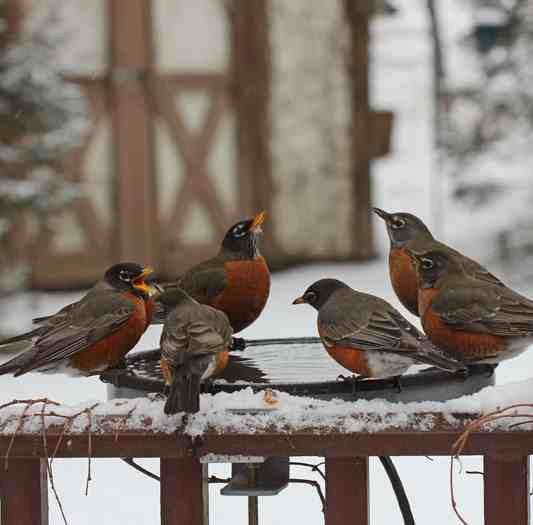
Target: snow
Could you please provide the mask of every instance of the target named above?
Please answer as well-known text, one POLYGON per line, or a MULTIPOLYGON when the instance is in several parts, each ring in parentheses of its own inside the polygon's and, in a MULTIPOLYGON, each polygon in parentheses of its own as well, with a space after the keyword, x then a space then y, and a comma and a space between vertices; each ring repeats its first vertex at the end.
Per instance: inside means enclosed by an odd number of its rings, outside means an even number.
MULTIPOLYGON (((494 232, 530 209, 523 192, 511 191, 494 209, 476 210, 451 201, 453 183, 442 179, 442 173, 436 170, 431 145, 431 77, 428 62, 431 50, 427 35, 425 4, 422 0, 395 0, 400 10, 398 16, 376 20, 371 32, 374 39, 372 93, 374 108, 391 108, 396 114, 392 155, 375 162, 373 175, 375 205, 388 210, 413 210, 424 219, 439 238, 488 263, 490 268, 525 295, 533 296, 533 284, 514 281, 493 263, 494 232)), ((156 483, 134 472, 118 460, 95 460, 89 497, 83 497, 86 471, 86 460, 55 460, 54 465, 56 483, 70 521, 78 525, 127 523, 158 524, 159 489, 156 483)), ((374 224, 380 259, 365 264, 313 265, 276 274, 273 279, 270 301, 260 320, 242 334, 248 338, 315 335, 315 314, 310 308, 290 306, 291 301, 312 282, 322 277, 338 277, 357 289, 380 295, 401 309, 389 285, 384 254, 388 245, 383 224, 376 218, 374 224)), ((496 375, 497 386, 438 407, 431 403, 391 406, 383 401, 325 402, 318 414, 327 409, 331 418, 343 419, 347 426, 360 424, 361 418, 351 420, 348 412, 383 411, 405 416, 419 410, 464 411, 491 410, 499 405, 528 400, 532 389, 533 351, 499 365, 496 375)), ((410 498, 417 523, 444 525, 457 522, 449 502, 448 459, 408 457, 394 459, 410 498)), ((106 402, 106 387, 95 378, 72 379, 61 376, 29 374, 20 378, 2 377, 0 403, 16 398, 36 398, 46 396, 69 405, 65 410, 78 410, 91 404, 88 399, 106 402)), ((265 525, 281 523, 290 519, 310 525, 323 524, 319 500, 306 487, 292 486, 275 498, 260 498, 260 522, 265 525)), ((453 84, 480 79, 469 57, 455 44, 470 22, 467 2, 440 2, 446 46, 451 54, 449 63, 453 84)), ((65 294, 26 294, 1 306, 7 324, 1 327, 17 330, 28 326, 29 318, 54 311, 79 297, 80 293, 65 294)), ((261 397, 246 393, 202 396, 202 412, 190 422, 190 432, 203 432, 209 417, 213 425, 220 418, 240 421, 244 416, 228 413, 226 407, 246 403, 260 405, 261 397)), ((402 523, 389 484, 377 462, 372 459, 370 499, 372 525, 402 523)), ((456 476, 456 491, 461 509, 472 525, 482 523, 482 479, 464 474, 456 476)), ((218 497, 219 486, 210 486, 211 524, 246 523, 246 499, 218 497)), ((482 177, 489 172, 500 180, 512 175, 517 183, 526 181, 531 163, 513 164, 508 159, 503 162, 481 164, 476 168, 482 177)), ((306 401, 278 393, 278 404, 273 412, 245 416, 259 421, 282 416, 296 418, 289 407, 306 401)), ((178 421, 161 415, 161 401, 143 400, 139 407, 159 413, 153 424, 173 426, 178 421)), ((148 330, 137 347, 141 350, 157 347, 160 328, 154 327, 148 330)), ((480 458, 468 457, 463 459, 464 470, 481 470, 480 458)), ((125 411, 134 401, 129 400, 126 405, 104 404, 99 410, 125 411)), ((210 466, 210 473, 225 477, 230 472, 227 465, 210 466)), ((63 523, 51 497, 50 524, 63 523)), ((321 481, 306 469, 294 469, 295 474, 321 481)), ((143 465, 157 472, 157 460, 145 460, 143 465)))

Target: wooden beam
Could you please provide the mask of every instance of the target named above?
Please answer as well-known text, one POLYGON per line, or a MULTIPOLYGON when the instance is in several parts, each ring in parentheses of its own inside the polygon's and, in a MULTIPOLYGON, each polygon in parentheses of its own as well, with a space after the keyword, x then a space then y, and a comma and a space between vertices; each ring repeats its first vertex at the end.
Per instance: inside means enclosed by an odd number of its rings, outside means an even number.
POLYGON ((109 5, 110 12, 111 78, 111 97, 116 185, 115 193, 117 207, 116 258, 123 260, 133 260, 143 264, 159 265, 159 240, 156 192, 153 116, 153 109, 150 97, 150 82, 153 62, 152 3, 144 0, 110 0, 109 5))
MULTIPOLYGON (((269 0, 233 0, 228 6, 231 23, 231 43, 232 53, 231 76, 231 88, 232 102, 236 113, 239 189, 240 194, 238 200, 240 208, 236 210, 240 216, 254 213, 261 210, 272 211, 272 203, 274 188, 272 176, 271 139, 271 74, 270 13, 271 5, 269 0)), ((274 218, 269 214, 268 225, 265 229, 265 251, 268 257, 273 249, 274 218)))
POLYGON ((326 467, 326 496, 325 525, 369 525, 369 482, 368 457, 340 457, 336 458, 326 457, 325 463, 326 467))
POLYGON ((206 499, 207 473, 207 465, 202 465, 197 458, 189 456, 181 459, 169 458, 162 458, 160 474, 161 506, 161 525, 208 525, 208 499, 206 499))
POLYGON ((350 51, 347 63, 351 109, 351 124, 350 135, 352 156, 351 161, 351 173, 353 197, 352 234, 352 254, 355 259, 365 259, 374 256, 374 247, 371 214, 372 197, 371 192, 371 150, 369 138, 372 126, 369 104, 369 16, 357 7, 361 2, 350 0, 344 0, 345 12, 350 30, 350 51))
POLYGON ((484 460, 484 525, 529 525, 529 457, 525 455, 516 457, 510 456, 499 456, 495 457, 485 455, 484 460))
POLYGON ((26 459, 9 459, 8 470, 5 470, 3 459, 0 466, 0 521, 2 525, 48 525, 48 495, 46 461, 38 458, 26 459))
MULTIPOLYGON (((400 431, 394 430, 372 433, 367 432, 348 434, 329 432, 324 426, 298 433, 258 432, 254 434, 243 434, 206 432, 194 448, 196 457, 208 454, 267 456, 304 456, 347 457, 356 449, 359 455, 372 456, 388 455, 399 456, 450 455, 452 445, 461 433, 460 429, 424 431, 400 431)), ((115 421, 111 429, 92 434, 92 457, 160 457, 179 458, 190 454, 192 446, 190 437, 177 433, 172 434, 116 430, 119 424, 115 421)), ((462 455, 486 455, 512 456, 533 454, 533 441, 531 432, 518 431, 514 432, 496 431, 471 433, 462 455)), ((10 451, 10 458, 28 457, 33 458, 46 457, 42 445, 42 437, 38 434, 18 434, 10 451)), ((62 438, 56 456, 62 458, 88 457, 87 435, 83 433, 66 433, 62 438)), ((48 448, 54 450, 61 435, 61 427, 47 432, 48 448)), ((1 434, 0 439, 0 458, 6 454, 12 436, 1 434)))

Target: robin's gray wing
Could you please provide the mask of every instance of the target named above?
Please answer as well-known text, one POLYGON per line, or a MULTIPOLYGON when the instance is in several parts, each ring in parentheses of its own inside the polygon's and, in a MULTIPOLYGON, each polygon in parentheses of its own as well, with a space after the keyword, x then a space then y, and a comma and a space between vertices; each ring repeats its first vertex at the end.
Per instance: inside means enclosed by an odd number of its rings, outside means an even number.
POLYGON ((533 302, 528 299, 505 287, 489 285, 481 286, 470 282, 464 283, 458 283, 442 289, 432 302, 431 309, 445 323, 458 329, 501 336, 528 336, 533 334, 533 302))
POLYGON ((51 326, 35 340, 31 352, 35 353, 30 361, 18 371, 16 375, 22 374, 34 369, 42 367, 71 357, 78 353, 87 349, 93 344, 104 339, 128 322, 134 310, 134 306, 129 300, 118 293, 110 290, 102 290, 97 293, 89 293, 72 309, 67 317, 57 324, 51 326))
POLYGON ((363 351, 377 351, 393 353, 407 357, 420 362, 436 366, 448 370, 454 371, 464 368, 458 361, 442 352, 429 342, 422 333, 418 330, 388 303, 378 298, 367 296, 363 303, 354 303, 348 306, 346 301, 342 301, 342 307, 333 312, 326 310, 326 316, 322 315, 323 309, 319 315, 319 331, 326 344, 348 347, 363 351))
POLYGON ((161 340, 162 357, 174 366, 180 366, 188 361, 227 350, 231 342, 232 330, 226 315, 216 309, 203 305, 187 304, 182 308, 178 308, 169 315, 163 329, 161 340))
MULTIPOLYGON (((224 290, 227 285, 227 279, 224 267, 224 258, 219 256, 210 260, 195 266, 189 270, 175 281, 167 283, 162 285, 164 295, 167 290, 170 294, 175 288, 180 288, 197 301, 202 304, 209 304, 224 290)), ((156 299, 156 306, 153 318, 152 323, 163 323, 167 315, 172 309, 174 305, 170 304, 163 304, 163 302, 156 299)))

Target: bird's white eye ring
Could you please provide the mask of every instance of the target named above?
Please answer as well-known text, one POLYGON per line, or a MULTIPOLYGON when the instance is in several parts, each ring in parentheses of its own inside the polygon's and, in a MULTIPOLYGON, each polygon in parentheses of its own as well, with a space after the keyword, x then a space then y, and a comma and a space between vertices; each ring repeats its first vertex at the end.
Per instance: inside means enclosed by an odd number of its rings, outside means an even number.
POLYGON ((316 293, 312 291, 308 291, 310 292, 305 293, 304 298, 306 301, 306 302, 311 303, 315 301, 316 299, 316 293))
POLYGON ((119 273, 119 278, 123 281, 127 282, 131 282, 132 278, 129 272, 125 270, 121 270, 119 273))
POLYGON ((406 226, 406 221, 403 219, 399 218, 394 218, 391 223, 392 228, 395 229, 400 229, 406 226))
POLYGON ((241 237, 245 235, 246 231, 243 226, 244 225, 237 225, 233 230, 232 232, 234 237, 238 237, 237 238, 241 237))
POLYGON ((431 259, 427 258, 422 258, 421 261, 422 263, 422 267, 425 269, 431 269, 434 267, 434 263, 431 259))

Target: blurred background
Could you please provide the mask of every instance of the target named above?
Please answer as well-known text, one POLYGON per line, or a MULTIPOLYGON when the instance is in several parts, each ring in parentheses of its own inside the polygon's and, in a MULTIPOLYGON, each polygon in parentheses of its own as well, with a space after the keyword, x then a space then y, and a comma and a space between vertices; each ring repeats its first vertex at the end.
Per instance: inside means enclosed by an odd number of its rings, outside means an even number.
MULTIPOLYGON (((397 305, 389 283, 385 261, 388 242, 383 224, 371 215, 372 206, 418 214, 437 237, 487 265, 492 271, 527 294, 533 294, 533 179, 531 175, 533 114, 533 2, 523 0, 0 0, 0 336, 26 329, 32 317, 51 312, 76 298, 114 262, 129 259, 154 266, 165 279, 216 253, 224 233, 233 222, 263 209, 268 210, 264 249, 274 274, 271 298, 262 317, 245 336, 314 335, 314 317, 308 312, 290 310, 289 301, 314 279, 327 276, 341 277, 353 286, 383 296, 397 305)), ((66 402, 105 397, 105 389, 94 379, 74 380, 31 375, 20 379, 2 378, 8 397, 45 395, 66 402)), ((90 523, 96 514, 74 497, 67 467, 63 476, 57 475, 76 523, 90 523)), ((435 522, 437 504, 444 523, 451 523, 447 499, 426 497, 412 502, 419 516, 435 522)), ((423 494, 426 464, 403 461, 408 486, 423 494)), ((520 379, 532 365, 521 357, 499 368, 498 382, 520 379)), ((394 523, 389 506, 373 506, 375 523, 394 523)), ((125 522, 148 511, 131 506, 117 509, 125 522)), ((430 465, 446 495, 446 465, 430 465)), ((159 333, 150 329, 141 346, 156 346, 159 333)), ((91 501, 103 502, 112 488, 105 484, 91 501)), ((320 523, 319 507, 309 507, 308 523, 320 523)), ((465 506, 481 509, 480 488, 465 506)), ((390 490, 378 474, 377 496, 390 490)), ((236 510, 227 503, 217 500, 214 508, 236 510)))

